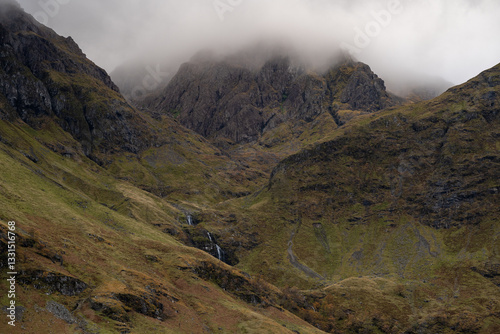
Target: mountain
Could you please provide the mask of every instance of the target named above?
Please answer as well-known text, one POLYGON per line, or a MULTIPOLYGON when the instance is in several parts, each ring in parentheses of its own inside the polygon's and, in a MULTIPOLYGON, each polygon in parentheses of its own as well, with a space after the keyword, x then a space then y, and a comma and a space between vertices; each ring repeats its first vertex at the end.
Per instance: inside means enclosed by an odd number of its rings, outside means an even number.
POLYGON ((152 92, 143 99, 133 102, 140 108, 171 117, 187 128, 196 132, 230 156, 232 160, 239 162, 267 178, 278 161, 316 142, 326 140, 340 126, 361 115, 376 112, 387 107, 404 103, 403 99, 387 92, 383 80, 373 73, 368 65, 356 61, 344 54, 336 55, 331 62, 331 66, 320 69, 301 58, 291 48, 260 43, 252 47, 230 55, 217 55, 210 51, 201 51, 188 62, 183 64, 166 87, 152 92))
POLYGON ((205 54, 197 56, 191 61, 182 65, 165 89, 147 97, 142 105, 150 109, 173 115, 182 125, 214 141, 228 141, 236 144, 254 142, 283 123, 302 121, 309 123, 322 114, 329 113, 337 119, 339 110, 374 112, 396 104, 386 91, 384 83, 367 65, 353 61, 345 55, 326 71, 319 72, 310 69, 301 61, 275 51, 253 51, 261 56, 241 54, 226 57, 222 59, 205 54), (249 62, 248 58, 262 58, 258 65, 249 62))
MULTIPOLYGON (((131 106, 105 72, 86 58, 75 42, 37 23, 12 0, 0 2, 0 267, 3 274, 15 269, 16 328, 0 321, 1 333, 428 333, 500 333, 499 252, 499 124, 500 64, 428 101, 410 103, 387 92, 383 81, 364 64, 339 56, 328 69, 317 70, 296 58, 292 52, 252 50, 221 58, 204 51, 183 65, 169 83, 131 106), (12 252, 11 221, 15 221, 15 268, 8 268, 12 252)), ((10 315, 11 297, 4 293, 1 312, 10 315)), ((1 279, 2 292, 12 288, 7 279, 1 279)))
MULTIPOLYGON (((226 196, 230 193, 238 193, 248 191, 242 190, 241 181, 227 182, 234 178, 233 174, 244 167, 235 164, 200 137, 182 128, 172 119, 141 112, 133 107, 126 101, 105 71, 88 60, 72 39, 58 36, 54 31, 41 25, 14 5, 3 6, 1 21, 1 51, 4 56, 0 59, 1 71, 0 99, 2 103, 0 117, 11 122, 19 120, 38 130, 54 126, 68 132, 79 144, 82 153, 99 164, 107 166, 120 177, 134 180, 137 186, 151 191, 161 196, 177 192, 185 192, 198 187, 197 183, 204 179, 202 170, 212 165, 220 176, 212 179, 214 188, 221 188, 220 193, 206 196, 226 196), (188 175, 182 181, 172 175, 177 173, 197 175, 191 184, 188 175), (201 161, 199 157, 204 157, 206 161, 201 161), (139 172, 143 177, 136 177, 139 172), (183 147, 189 143, 190 148, 183 147)), ((66 151, 65 145, 45 143, 51 150, 66 151)))
MULTIPOLYGON (((317 314, 302 311, 302 317, 308 317, 323 330, 335 332, 440 333, 448 332, 491 333, 500 330, 499 305, 500 296, 499 209, 500 154, 499 149, 500 107, 500 64, 460 86, 454 87, 439 97, 430 101, 385 110, 378 113, 364 116, 337 130, 335 138, 312 146, 281 161, 274 169, 267 186, 251 196, 220 206, 221 215, 238 214, 232 219, 240 224, 235 231, 252 231, 259 242, 255 249, 236 252, 240 260, 239 267, 249 272, 258 272, 272 283, 279 285, 289 284, 304 289, 317 314)), ((210 229, 219 231, 224 240, 224 225, 211 222, 210 229)))
POLYGON ((41 25, 32 18, 27 16, 15 5, 6 5, 2 6, 0 38, 2 55, 1 62, 1 85, 0 90, 4 107, 0 117, 9 120, 18 118, 35 128, 40 128, 49 120, 55 122, 68 132, 81 144, 85 155, 98 159, 102 153, 120 151, 136 152, 147 147, 153 141, 144 120, 126 103, 105 71, 89 61, 71 38, 60 37, 53 31, 41 25))
MULTIPOLYGON (((246 188, 253 176, 245 167, 231 160, 201 137, 169 118, 142 112, 127 103, 104 71, 88 60, 70 38, 64 38, 38 23, 13 2, 4 2, 0 5, 0 88, 0 266, 3 278, 7 272, 16 271, 15 299, 5 294, 2 300, 2 313, 11 315, 7 305, 15 300, 16 328, 2 320, 0 327, 1 333, 103 333, 192 332, 215 331, 231 333, 250 330, 289 333, 292 329, 305 333, 321 333, 316 328, 281 307, 279 289, 228 266, 208 253, 217 254, 217 244, 197 242, 195 230, 185 246, 177 235, 195 221, 194 212, 214 201, 220 201, 246 188), (16 263, 9 269, 8 254, 13 251, 8 222, 16 220, 16 263)), ((12 287, 2 279, 2 292, 12 287)))

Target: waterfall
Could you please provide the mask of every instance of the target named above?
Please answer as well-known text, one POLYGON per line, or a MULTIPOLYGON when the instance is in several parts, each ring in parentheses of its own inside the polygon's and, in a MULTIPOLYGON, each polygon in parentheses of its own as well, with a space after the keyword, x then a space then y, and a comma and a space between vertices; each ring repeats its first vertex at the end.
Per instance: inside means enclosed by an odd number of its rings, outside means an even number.
POLYGON ((223 259, 224 252, 223 251, 220 246, 216 244, 216 247, 218 255, 218 259, 222 261, 223 259))
POLYGON ((224 261, 225 253, 223 249, 216 243, 214 238, 213 237, 210 232, 207 231, 207 235, 209 239, 210 243, 210 247, 206 250, 210 252, 209 250, 213 250, 214 245, 217 253, 217 257, 220 261, 224 261))
POLYGON ((192 217, 189 213, 186 217, 187 218, 187 222, 189 226, 193 226, 193 224, 194 226, 192 217))

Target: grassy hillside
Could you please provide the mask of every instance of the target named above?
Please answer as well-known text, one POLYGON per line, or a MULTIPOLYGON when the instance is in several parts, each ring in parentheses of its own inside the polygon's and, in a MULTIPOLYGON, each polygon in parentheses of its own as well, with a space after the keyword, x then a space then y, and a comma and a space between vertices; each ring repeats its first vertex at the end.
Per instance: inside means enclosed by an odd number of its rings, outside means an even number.
MULTIPOLYGON (((55 126, 36 131, 22 123, 11 124, 0 121, 2 136, 0 146, 0 165, 2 172, 0 182, 0 231, 3 271, 5 267, 7 221, 16 220, 18 234, 17 247, 18 295, 16 300, 23 316, 14 330, 4 322, 0 323, 0 331, 12 333, 71 333, 82 330, 87 333, 141 333, 150 332, 167 333, 206 332, 229 333, 241 332, 252 333, 291 333, 292 328, 303 333, 320 333, 304 321, 283 310, 276 301, 265 302, 263 297, 250 298, 261 291, 279 295, 279 290, 268 285, 259 285, 251 278, 223 264, 203 251, 185 246, 164 231, 186 224, 181 218, 183 213, 163 199, 117 179, 112 174, 73 149, 79 145, 69 135, 55 126), (217 279, 219 271, 239 282, 238 289, 225 286, 223 282, 217 279), (64 156, 47 148, 47 144, 63 145, 66 149, 64 156)), ((2 280, 2 290, 7 291, 7 282, 2 280)), ((1 303, 6 305, 8 297, 4 295, 1 303)))
MULTIPOLYGON (((239 66, 191 64, 182 68, 197 75, 202 92, 180 72, 172 92, 175 104, 165 115, 129 106, 104 71, 90 62, 71 39, 60 37, 15 7, 0 12, 0 247, 2 275, 7 272, 8 221, 16 220, 17 328, 0 321, 0 332, 61 333, 500 333, 499 181, 500 177, 500 64, 431 101, 379 110, 400 101, 386 93, 382 82, 365 64, 353 63, 331 69, 321 77, 313 73, 290 73, 290 59, 274 59, 256 74, 239 66), (215 111, 221 124, 209 121, 206 106, 219 101, 215 111), (250 114, 257 117, 244 128, 239 123, 250 114), (213 142, 182 126, 181 122, 210 138, 213 142), (241 101, 249 101, 251 108, 242 112, 241 101), (201 122, 190 116, 190 102, 201 122), (226 117, 226 110, 241 118, 226 117)), ((8 281, 1 279, 2 291, 8 291, 8 281)), ((10 301, 5 293, 0 298, 3 306, 10 301)))
MULTIPOLYGON (((15 330, 2 321, 0 332, 63 333, 120 333, 255 332, 290 333, 294 330, 311 334, 320 331, 281 308, 281 290, 228 266, 205 252, 195 248, 183 229, 189 229, 187 217, 213 203, 247 194, 263 182, 263 174, 232 160, 201 137, 179 125, 175 120, 137 110, 127 104, 105 72, 90 62, 70 38, 64 38, 38 23, 17 6, 8 5, 0 10, 0 37, 2 53, 0 75, 0 246, 2 275, 7 272, 7 222, 15 219, 17 236, 17 326, 15 330)), ((2 291, 8 291, 8 282, 2 279, 2 291)), ((2 305, 8 305, 8 296, 3 294, 2 305)))
MULTIPOLYGON (((452 89, 433 101, 385 110, 375 115, 363 116, 330 134, 330 139, 285 159, 274 169, 268 185, 252 196, 222 204, 218 207, 221 217, 233 215, 234 231, 251 231, 259 242, 255 248, 237 250, 240 261, 238 267, 252 273, 258 273, 279 286, 296 286, 319 293, 323 297, 315 298, 322 318, 334 317, 321 328, 325 330, 359 330, 390 332, 468 332, 491 333, 499 330, 500 283, 499 200, 500 159, 499 154, 499 98, 500 64, 463 85, 452 89), (323 306, 326 296, 330 296, 333 306, 323 306)), ((224 235, 225 226, 207 218, 206 225, 224 235)))

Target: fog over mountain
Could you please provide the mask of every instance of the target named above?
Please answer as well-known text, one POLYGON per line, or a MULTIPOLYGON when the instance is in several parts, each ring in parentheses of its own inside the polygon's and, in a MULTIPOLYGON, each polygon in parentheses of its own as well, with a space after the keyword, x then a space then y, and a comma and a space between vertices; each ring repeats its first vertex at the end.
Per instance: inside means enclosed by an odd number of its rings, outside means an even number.
POLYGON ((234 333, 319 334, 332 333, 479 334, 500 333, 500 100, 499 5, 492 1, 440 0, 357 0, 205 0, 32 0, 23 4, 33 15, 27 14, 16 0, 0 0, 0 270, 9 271, 0 305, 0 333, 163 333, 234 333))
POLYGON ((179 63, 187 60, 199 50, 209 48, 221 52, 232 52, 262 39, 275 40, 293 45, 307 56, 319 62, 327 60, 340 46, 355 53, 356 58, 370 65, 377 74, 391 82, 398 82, 398 76, 410 71, 442 78, 456 84, 465 81, 482 70, 496 64, 500 55, 500 42, 496 35, 500 30, 500 2, 493 0, 390 0, 386 1, 350 0, 174 0, 85 0, 18 0, 25 10, 63 35, 71 35, 89 58, 110 72, 123 63, 142 60, 148 63, 179 63))

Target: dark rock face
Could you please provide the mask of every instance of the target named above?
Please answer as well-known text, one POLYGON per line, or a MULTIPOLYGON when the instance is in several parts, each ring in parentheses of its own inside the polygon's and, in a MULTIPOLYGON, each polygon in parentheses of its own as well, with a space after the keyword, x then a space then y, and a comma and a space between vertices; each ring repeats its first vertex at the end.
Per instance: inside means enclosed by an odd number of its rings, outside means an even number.
POLYGON ((130 322, 130 318, 125 309, 124 305, 120 303, 116 303, 114 299, 109 298, 107 299, 102 299, 90 298, 90 306, 94 311, 103 312, 101 313, 110 319, 125 323, 130 322))
POLYGON ((2 27, 2 46, 10 49, 20 62, 30 69, 33 74, 38 77, 49 69, 65 73, 71 73, 82 72, 99 80, 114 91, 118 91, 117 87, 111 80, 105 71, 97 66, 87 59, 85 55, 71 37, 65 38, 56 34, 54 31, 42 25, 29 15, 18 9, 13 8, 0 11, 0 20, 2 27))
POLYGON ((46 290, 50 293, 58 292, 65 296, 73 296, 81 294, 87 287, 87 284, 76 278, 67 276, 57 273, 46 272, 41 270, 34 270, 30 271, 23 271, 18 278, 18 282, 23 285, 30 285, 37 289, 46 290))
MULTIPOLYGON (((93 296, 89 299, 91 308, 96 311, 101 312, 109 318, 122 322, 129 322, 130 318, 128 312, 133 311, 162 321, 170 317, 171 310, 165 308, 163 303, 161 303, 159 299, 160 295, 156 292, 149 293, 130 291, 128 292, 114 293, 106 295, 93 296)), ((167 296, 171 300, 175 300, 175 299, 164 294, 163 297, 167 296)))
POLYGON ((38 128, 48 119, 53 120, 82 144, 83 151, 88 157, 103 152, 125 151, 136 152, 147 145, 148 138, 145 123, 137 114, 135 110, 126 103, 105 71, 88 60, 77 45, 70 37, 66 38, 59 36, 52 30, 43 26, 16 6, 4 5, 0 11, 0 102, 0 119, 11 120, 19 118, 34 128, 38 128))
POLYGON ((205 280, 211 281, 219 286, 226 291, 230 292, 238 298, 250 304, 266 306, 270 305, 269 301, 275 299, 270 296, 270 291, 265 291, 265 288, 256 284, 251 278, 221 267, 214 266, 213 264, 206 262, 201 262, 194 268, 194 272, 201 278, 205 280))
MULTIPOLYGON (((25 311, 26 313, 26 308, 22 306, 16 306, 15 309, 16 320, 18 321, 22 321, 25 311)), ((9 311, 7 306, 5 306, 1 308, 3 312, 3 313, 8 314, 11 312, 9 311)))
POLYGON ((117 300, 118 300, 128 307, 137 312, 144 315, 154 318, 162 320, 167 317, 164 315, 163 304, 158 301, 157 299, 152 296, 145 295, 143 296, 138 296, 134 294, 122 293, 115 296, 117 300))
POLYGON ((495 263, 487 262, 481 268, 473 267, 472 270, 480 274, 484 277, 488 279, 494 284, 500 287, 500 265, 499 263, 495 263))
POLYGON ((357 69, 348 80, 347 85, 341 95, 341 102, 349 104, 353 110, 365 110, 376 111, 382 109, 387 105, 383 98, 387 98, 383 80, 377 77, 366 64, 359 64, 357 69))
MULTIPOLYGON (((500 108, 500 64, 464 84, 453 88, 436 99, 411 106, 401 112, 395 112, 373 119, 370 123, 331 141, 322 143, 293 155, 280 162, 271 175, 268 189, 273 193, 293 184, 292 196, 327 198, 320 209, 304 209, 302 213, 309 215, 311 219, 319 219, 313 215, 332 210, 341 214, 343 208, 358 204, 368 207, 391 202, 384 214, 390 216, 397 212, 413 216, 415 220, 437 229, 446 229, 466 226, 480 228, 482 223, 499 216, 499 190, 498 183, 500 158, 497 151, 500 108)), ((477 271, 487 276, 496 277, 494 267, 477 271)), ((289 198, 290 204, 296 204, 289 198)))
POLYGON ((323 74, 307 70, 301 65, 296 65, 289 57, 275 56, 256 69, 241 63, 236 63, 229 60, 219 61, 206 60, 189 62, 183 65, 164 91, 146 99, 142 103, 148 108, 168 113, 176 117, 185 126, 208 138, 215 139, 224 138, 236 143, 255 141, 265 132, 289 120, 303 120, 309 123, 319 115, 326 112, 335 112, 341 108, 374 112, 394 104, 385 89, 384 82, 373 73, 367 65, 346 59, 323 74))
POLYGON ((77 320, 65 306, 51 300, 47 302, 46 306, 46 310, 51 313, 58 318, 64 321, 69 324, 73 324, 77 323, 77 320))
POLYGON ((226 242, 223 244, 218 244, 219 240, 223 240, 219 236, 211 233, 203 229, 196 229, 188 228, 183 231, 185 234, 187 239, 186 242, 197 248, 202 250, 210 254, 221 261, 230 265, 236 265, 240 262, 235 253, 237 246, 226 242))

